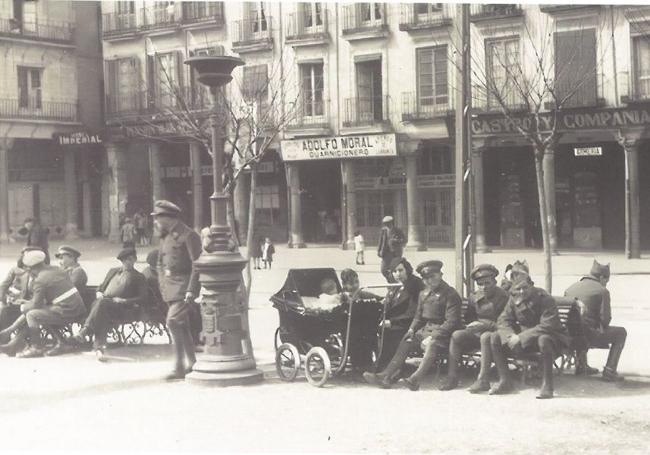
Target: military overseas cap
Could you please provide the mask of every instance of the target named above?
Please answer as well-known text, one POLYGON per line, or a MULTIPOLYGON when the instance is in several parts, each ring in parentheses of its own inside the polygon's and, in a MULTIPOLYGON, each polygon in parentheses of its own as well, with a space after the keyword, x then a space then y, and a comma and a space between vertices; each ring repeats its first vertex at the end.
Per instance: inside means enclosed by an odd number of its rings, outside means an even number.
POLYGON ((176 217, 181 214, 181 209, 175 204, 169 201, 165 200, 159 200, 154 203, 154 210, 151 214, 151 216, 165 215, 169 216, 176 217))
POLYGON ((386 215, 388 216, 384 216, 382 220, 382 223, 388 223, 393 221, 394 220, 392 216, 386 215))
POLYGON ((511 268, 512 272, 529 274, 529 268, 528 264, 526 260, 522 261, 516 260, 513 264, 511 268))
POLYGON ((476 281, 482 278, 487 277, 495 278, 499 273, 498 269, 494 266, 490 264, 482 264, 475 267, 471 272, 471 278, 476 281))
POLYGON ((23 264, 28 267, 32 267, 44 262, 46 256, 44 251, 40 250, 29 250, 24 253, 22 260, 23 264))
POLYGON ((599 278, 601 277, 606 279, 610 277, 610 265, 608 264, 605 265, 601 264, 595 260, 594 259, 590 273, 592 275, 599 278))
POLYGON ((431 261, 426 261, 419 264, 416 269, 417 272, 420 276, 425 277, 430 276, 435 273, 440 273, 443 266, 442 262, 438 260, 429 260, 431 261))
POLYGON ((132 248, 126 248, 121 250, 117 256, 117 259, 121 261, 131 256, 133 256, 137 257, 136 249, 132 248))
POLYGON ((75 258, 76 259, 80 257, 81 253, 73 247, 65 245, 63 245, 58 248, 57 254, 56 252, 55 257, 60 259, 62 255, 66 254, 71 256, 75 258))

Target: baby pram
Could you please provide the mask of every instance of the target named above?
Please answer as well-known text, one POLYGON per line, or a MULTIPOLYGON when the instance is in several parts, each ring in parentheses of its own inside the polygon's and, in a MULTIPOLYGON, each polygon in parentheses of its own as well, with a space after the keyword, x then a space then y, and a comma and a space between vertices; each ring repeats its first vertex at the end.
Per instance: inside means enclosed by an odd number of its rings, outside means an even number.
MULTIPOLYGON (((350 299, 345 299, 341 305, 329 311, 312 311, 307 303, 311 299, 317 299, 320 293, 320 283, 326 278, 332 279, 336 284, 338 292, 342 290, 335 269, 327 268, 316 268, 312 269, 290 269, 283 287, 269 299, 278 311, 280 323, 275 335, 276 369, 280 378, 286 381, 294 381, 304 361, 304 369, 307 379, 311 384, 319 387, 325 384, 331 376, 337 376, 344 372, 349 363, 350 344, 354 342, 369 342, 375 347, 381 345, 378 335, 377 328, 383 316, 383 307, 377 299, 359 299, 357 294, 350 299)), ((383 284, 364 288, 384 288, 394 286, 383 284)))

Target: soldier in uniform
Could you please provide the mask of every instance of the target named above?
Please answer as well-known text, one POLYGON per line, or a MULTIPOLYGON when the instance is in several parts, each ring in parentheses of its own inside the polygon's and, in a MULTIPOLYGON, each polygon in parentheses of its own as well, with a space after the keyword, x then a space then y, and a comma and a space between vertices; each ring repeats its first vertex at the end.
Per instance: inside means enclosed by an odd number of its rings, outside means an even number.
POLYGON ((526 260, 521 261, 517 260, 513 264, 509 264, 506 268, 503 279, 501 283, 501 287, 506 291, 509 291, 511 287, 513 281, 517 279, 518 276, 525 275, 529 275, 529 266, 526 260))
POLYGON ((389 388, 394 382, 396 377, 410 352, 420 345, 424 345, 424 356, 417 370, 404 381, 409 388, 414 391, 418 390, 421 378, 428 372, 433 365, 441 349, 447 350, 452 333, 461 326, 461 299, 457 292, 442 279, 442 262, 437 260, 422 262, 417 268, 417 272, 421 275, 426 288, 420 292, 415 315, 395 354, 384 371, 371 377, 368 375, 369 382, 379 383, 382 388, 389 388))
POLYGON ((143 274, 135 270, 134 266, 137 260, 136 250, 132 248, 125 248, 117 255, 117 259, 122 263, 121 267, 111 268, 102 283, 97 289, 96 299, 92 304, 90 312, 78 334, 73 338, 82 344, 90 332, 94 333, 93 347, 99 360, 102 360, 105 349, 107 332, 113 325, 114 321, 123 316, 124 312, 145 304, 148 294, 147 282, 143 274))
POLYGON ((59 247, 55 256, 59 261, 60 267, 69 275, 74 286, 82 293, 85 289, 88 279, 86 273, 79 263, 78 260, 81 255, 81 252, 70 246, 64 245, 59 247))
MULTIPOLYGON (((34 277, 32 291, 32 296, 30 300, 20 300, 22 313, 26 315, 27 329, 23 326, 15 337, 20 338, 29 337, 31 346, 22 352, 18 356, 26 358, 48 355, 49 351, 44 352, 41 345, 41 327, 57 329, 75 321, 85 313, 86 309, 78 290, 73 285, 67 273, 57 267, 44 264, 46 256, 42 250, 33 250, 25 253, 23 257, 23 263, 34 277)), ((15 346, 8 350, 5 344, 0 351, 10 354, 15 354, 15 346)))
POLYGON ((403 245, 405 240, 405 236, 399 228, 395 227, 393 216, 385 216, 382 220, 382 225, 377 253, 381 260, 380 271, 389 283, 396 283, 395 279, 391 271, 390 265, 395 258, 401 258, 403 253, 403 245))
POLYGON ((466 328, 453 332, 450 344, 448 362, 448 376, 446 381, 440 386, 440 390, 451 390, 458 386, 457 370, 462 354, 480 349, 482 354, 481 369, 477 381, 469 388, 470 392, 487 391, 490 385, 488 380, 489 368, 491 364, 490 334, 497 329, 496 321, 508 301, 509 296, 507 292, 497 285, 498 269, 491 264, 483 264, 475 267, 470 274, 475 283, 477 290, 469 296, 468 307, 465 316, 466 328))
POLYGON ((576 374, 596 374, 598 370, 587 365, 587 350, 591 347, 601 348, 606 347, 610 348, 607 362, 602 373, 602 379, 609 382, 620 381, 624 378, 617 374, 617 366, 626 341, 627 333, 625 328, 621 327, 610 326, 611 314, 610 293, 606 287, 610 277, 610 265, 601 265, 595 259, 589 275, 582 278, 567 289, 565 293, 566 297, 577 299, 584 305, 582 320, 583 339, 579 340, 582 345, 578 352, 576 374))
POLYGON ((193 300, 198 296, 200 287, 197 272, 194 268, 193 263, 199 256, 201 252, 201 240, 198 234, 179 220, 181 209, 170 201, 160 200, 155 203, 152 215, 160 233, 161 238, 157 268, 159 277, 159 285, 162 298, 169 306, 166 323, 173 340, 175 356, 175 363, 173 371, 166 376, 167 380, 183 379, 190 371, 196 360, 190 322, 193 300))
POLYGON ((28 287, 30 280, 30 275, 22 260, 25 252, 33 250, 40 250, 36 247, 24 247, 18 260, 16 266, 12 267, 6 277, 0 284, 0 330, 0 343, 5 343, 9 341, 10 334, 18 328, 12 325, 21 316, 20 307, 16 303, 17 300, 27 298, 28 287))
POLYGON ((497 331, 491 333, 491 344, 492 358, 496 364, 499 375, 499 382, 489 390, 489 394, 499 394, 508 392, 512 389, 507 362, 507 356, 517 356, 530 352, 538 352, 542 353, 543 369, 543 380, 538 399, 548 399, 553 397, 553 360, 562 347, 569 345, 569 337, 561 323, 557 307, 553 298, 542 289, 534 287, 534 283, 528 275, 520 275, 512 284, 511 295, 505 308, 497 320, 497 331))

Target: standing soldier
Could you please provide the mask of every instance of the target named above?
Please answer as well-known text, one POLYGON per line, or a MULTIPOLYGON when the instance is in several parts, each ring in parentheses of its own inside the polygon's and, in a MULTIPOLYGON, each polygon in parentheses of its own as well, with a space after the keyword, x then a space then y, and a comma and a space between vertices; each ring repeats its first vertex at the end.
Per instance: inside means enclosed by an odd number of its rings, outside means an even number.
POLYGON ((382 225, 377 253, 381 260, 381 265, 380 269, 381 273, 390 284, 396 282, 390 269, 390 265, 393 259, 402 257, 405 238, 403 232, 394 225, 394 220, 392 216, 385 216, 382 220, 382 225))
POLYGON ((448 366, 448 379, 441 385, 440 390, 451 390, 458 385, 457 369, 463 353, 471 352, 477 349, 481 348, 481 369, 477 380, 469 389, 471 393, 488 390, 490 386, 488 379, 490 364, 491 366, 490 334, 497 329, 496 321, 507 303, 509 296, 507 292, 497 285, 498 269, 491 264, 483 264, 475 267, 471 274, 471 278, 475 281, 477 290, 469 296, 467 311, 465 315, 465 321, 468 325, 465 329, 455 331, 452 335, 449 349, 448 366))
POLYGON ((587 350, 591 347, 606 347, 610 348, 606 365, 603 370, 602 375, 603 380, 610 382, 620 381, 624 379, 617 374, 617 366, 626 341, 627 335, 626 328, 610 326, 611 314, 610 294, 606 287, 610 277, 610 265, 600 265, 595 259, 589 275, 583 277, 576 283, 570 286, 565 293, 566 297, 580 300, 585 306, 582 318, 584 337, 582 341, 583 346, 578 351, 576 366, 576 374, 596 374, 598 370, 587 365, 587 350))
POLYGON ((201 240, 198 234, 178 219, 182 210, 177 205, 165 200, 160 200, 155 202, 152 215, 161 237, 157 267, 159 279, 159 285, 162 298, 169 306, 166 323, 173 340, 175 356, 175 365, 173 371, 166 376, 167 380, 183 379, 191 370, 196 360, 190 324, 190 317, 192 309, 192 302, 199 292, 198 272, 194 269, 193 263, 199 256, 201 252, 201 240), (188 362, 185 366, 185 356, 188 362))

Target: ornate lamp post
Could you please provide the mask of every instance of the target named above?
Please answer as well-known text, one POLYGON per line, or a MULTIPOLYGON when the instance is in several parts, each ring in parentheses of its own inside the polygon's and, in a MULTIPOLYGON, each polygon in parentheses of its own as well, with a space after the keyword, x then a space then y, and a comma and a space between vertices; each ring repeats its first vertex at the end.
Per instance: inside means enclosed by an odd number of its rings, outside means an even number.
POLYGON ((242 291, 242 271, 247 261, 233 246, 232 235, 227 222, 227 197, 224 193, 222 180, 224 151, 217 111, 217 89, 231 81, 234 68, 244 64, 243 60, 230 56, 197 56, 186 59, 185 63, 197 72, 199 81, 210 88, 214 102, 210 117, 213 156, 212 165, 214 192, 211 197, 211 226, 202 232, 203 252, 195 262, 202 288, 201 311, 203 326, 202 336, 205 340, 205 351, 198 359, 187 379, 193 382, 215 385, 236 385, 257 382, 263 379, 263 373, 256 368, 249 332, 247 299, 242 291))

